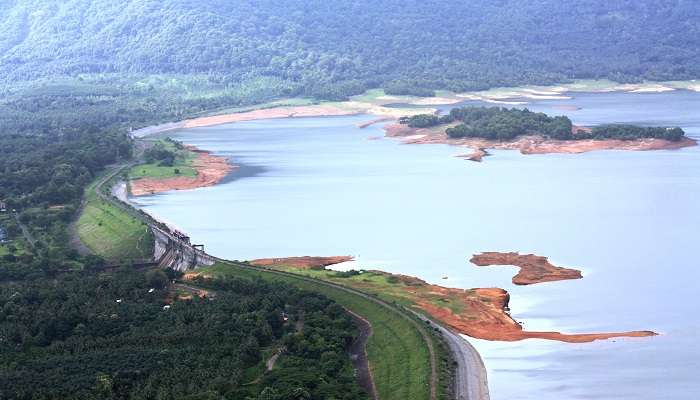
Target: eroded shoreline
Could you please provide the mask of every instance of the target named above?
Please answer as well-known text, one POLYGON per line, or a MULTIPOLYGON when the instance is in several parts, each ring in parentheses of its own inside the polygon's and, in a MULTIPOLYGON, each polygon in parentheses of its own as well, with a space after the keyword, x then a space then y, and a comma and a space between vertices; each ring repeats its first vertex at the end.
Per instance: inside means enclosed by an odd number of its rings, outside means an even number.
MULTIPOLYGON (((336 278, 338 273, 326 269, 327 266, 354 260, 348 256, 339 257, 294 257, 254 260, 249 263, 254 266, 277 269, 290 272, 305 274, 313 271, 317 278, 326 279, 334 283, 342 284, 377 295, 388 295, 407 301, 413 307, 424 312, 460 333, 476 338, 493 341, 517 341, 534 338, 573 343, 582 343, 621 337, 650 337, 658 334, 647 330, 619 332, 591 333, 572 333, 527 331, 509 315, 509 292, 500 288, 482 288, 464 289, 448 288, 431 284, 415 277, 373 270, 360 272, 353 278, 336 278), (377 278, 381 278, 390 284, 377 284, 377 278)), ((521 263, 522 259, 513 259, 517 253, 494 253, 488 261, 497 261, 495 254, 503 254, 509 257, 508 262, 521 263)), ((526 254, 524 259, 531 263, 542 264, 541 259, 533 260, 526 254)), ((546 270, 550 275, 539 278, 544 280, 551 276, 552 269, 559 268, 552 266, 546 270)))
POLYGON ((150 195, 175 190, 184 190, 212 186, 216 185, 221 181, 230 173, 240 167, 230 164, 227 158, 211 154, 209 151, 201 150, 188 144, 186 147, 189 151, 196 153, 196 157, 192 164, 197 173, 195 177, 187 177, 183 176, 164 178, 153 178, 147 177, 131 180, 129 183, 129 188, 131 195, 136 196, 150 195))

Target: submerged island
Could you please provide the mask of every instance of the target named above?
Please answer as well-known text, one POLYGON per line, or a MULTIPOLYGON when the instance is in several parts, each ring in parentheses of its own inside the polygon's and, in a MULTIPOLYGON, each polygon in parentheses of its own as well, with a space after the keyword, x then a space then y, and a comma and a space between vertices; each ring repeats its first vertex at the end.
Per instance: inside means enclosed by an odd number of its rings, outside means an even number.
POLYGON ((464 157, 474 161, 481 161, 482 157, 489 154, 484 150, 490 148, 519 150, 524 154, 561 153, 578 153, 595 150, 642 150, 673 149, 696 145, 696 141, 685 136, 685 132, 679 127, 648 127, 625 124, 608 124, 591 127, 576 126, 567 116, 550 116, 525 109, 511 108, 470 106, 453 109, 446 115, 428 114, 421 114, 399 118, 399 123, 386 126, 387 136, 404 137, 407 143, 446 143, 475 148, 475 152, 464 157))

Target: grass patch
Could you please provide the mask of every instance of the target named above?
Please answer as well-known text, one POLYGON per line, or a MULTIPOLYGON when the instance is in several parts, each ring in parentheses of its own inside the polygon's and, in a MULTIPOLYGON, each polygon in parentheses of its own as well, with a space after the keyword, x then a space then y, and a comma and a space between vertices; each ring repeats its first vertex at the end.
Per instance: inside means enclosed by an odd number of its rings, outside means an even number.
POLYGON ((86 203, 77 222, 76 229, 81 241, 94 253, 108 260, 121 261, 150 258, 152 256, 154 239, 147 225, 111 204, 100 199, 95 192, 96 180, 86 190, 86 203))
POLYGON ((158 161, 151 163, 142 164, 134 167, 129 171, 128 176, 131 179, 147 178, 162 179, 174 177, 195 177, 198 173, 192 166, 194 161, 197 157, 196 153, 186 148, 178 148, 171 140, 158 140, 154 142, 161 144, 167 150, 175 153, 175 158, 172 166, 167 166, 161 165, 158 161))
POLYGON ((310 282, 289 276, 281 276, 242 268, 226 264, 218 264, 212 267, 203 268, 197 271, 214 277, 229 276, 260 278, 267 280, 283 281, 301 288, 323 294, 367 319, 373 327, 373 334, 368 342, 367 351, 379 397, 385 400, 394 399, 399 400, 428 399, 430 370, 429 352, 427 346, 419 332, 409 320, 372 301, 345 291, 318 283, 310 282))

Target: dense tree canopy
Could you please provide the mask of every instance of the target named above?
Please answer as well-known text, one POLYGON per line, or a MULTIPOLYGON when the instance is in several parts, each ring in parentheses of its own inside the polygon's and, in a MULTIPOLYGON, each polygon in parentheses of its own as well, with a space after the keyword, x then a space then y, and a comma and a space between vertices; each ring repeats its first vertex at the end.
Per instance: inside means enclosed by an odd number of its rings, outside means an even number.
POLYGON ((399 122, 414 128, 423 128, 446 125, 445 133, 452 138, 476 137, 497 140, 511 140, 519 136, 530 134, 540 135, 555 139, 566 140, 599 139, 615 139, 628 140, 644 138, 653 138, 678 141, 686 134, 680 127, 647 127, 613 124, 597 126, 590 129, 575 129, 570 119, 565 116, 559 116, 551 117, 543 113, 533 112, 527 109, 491 107, 470 107, 452 108, 449 114, 441 116, 433 114, 422 114, 400 118, 399 122))
POLYGON ((536 113, 526 109, 490 107, 463 107, 450 110, 449 118, 455 121, 460 121, 461 123, 446 130, 447 135, 454 138, 465 137, 480 137, 501 140, 509 140, 530 133, 538 134, 558 139, 572 139, 572 123, 569 118, 564 116, 550 117, 543 113, 536 113))
POLYGON ((131 0, 116 2, 96 0, 17 0, 0 3, 0 75, 7 81, 83 73, 174 73, 210 75, 226 86, 240 86, 256 81, 278 95, 303 94, 336 99, 373 87, 384 87, 391 93, 428 95, 435 89, 460 90, 527 83, 551 83, 571 78, 609 78, 620 81, 696 78, 700 73, 698 58, 700 39, 700 10, 694 0, 595 0, 572 2, 553 0, 472 0, 468 1, 414 0, 408 1, 326 0, 201 0, 131 0))
POLYGON ((209 291, 209 297, 176 300, 168 283, 172 277, 160 270, 146 271, 123 270, 115 273, 91 274, 67 274, 54 279, 16 282, 0 285, 0 367, 0 398, 29 399, 327 399, 362 399, 367 397, 357 387, 347 352, 356 331, 352 321, 340 306, 321 296, 282 285, 239 279, 198 281, 209 291), (263 357, 278 351, 283 351, 271 374, 263 376, 263 357))

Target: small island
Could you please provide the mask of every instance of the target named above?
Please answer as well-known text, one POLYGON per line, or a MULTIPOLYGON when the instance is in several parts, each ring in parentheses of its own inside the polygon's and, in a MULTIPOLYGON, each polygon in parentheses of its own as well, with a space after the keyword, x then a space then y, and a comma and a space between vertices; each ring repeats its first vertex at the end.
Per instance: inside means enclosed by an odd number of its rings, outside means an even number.
POLYGON ((575 126, 567 116, 551 117, 543 113, 537 113, 526 109, 470 106, 453 109, 446 115, 428 114, 421 114, 399 118, 398 123, 386 126, 387 136, 403 138, 405 143, 444 143, 476 148, 476 153, 463 157, 473 161, 481 161, 486 149, 513 149, 525 154, 566 153, 579 153, 596 150, 647 150, 674 149, 697 145, 696 141, 687 137, 680 127, 647 127, 624 124, 608 124, 591 127, 575 126))
POLYGON ((531 254, 522 255, 516 252, 503 253, 497 252, 485 252, 472 256, 470 262, 478 266, 495 266, 510 265, 519 267, 520 271, 512 278, 512 282, 517 285, 528 285, 540 283, 572 279, 582 279, 581 271, 574 269, 555 266, 549 262, 548 258, 531 254))

